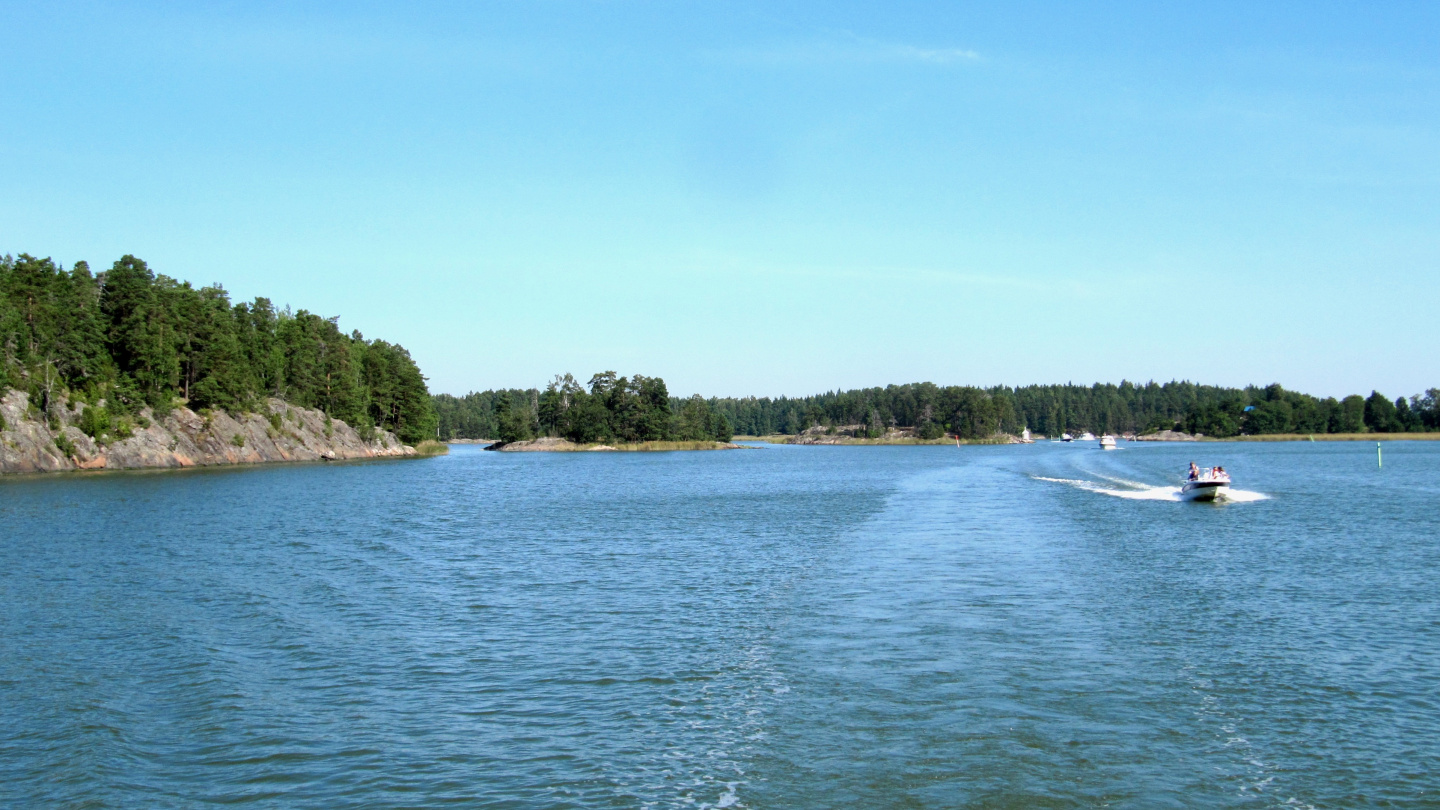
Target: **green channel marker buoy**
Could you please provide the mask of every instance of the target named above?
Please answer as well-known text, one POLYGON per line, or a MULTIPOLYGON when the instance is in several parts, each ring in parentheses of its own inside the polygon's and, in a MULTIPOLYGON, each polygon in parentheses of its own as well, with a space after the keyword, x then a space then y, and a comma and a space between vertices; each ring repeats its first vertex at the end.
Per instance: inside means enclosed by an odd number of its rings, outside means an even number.
POLYGON ((1377 442, 1377 468, 1383 468, 1383 464, 1382 447, 1381 442, 1377 442))

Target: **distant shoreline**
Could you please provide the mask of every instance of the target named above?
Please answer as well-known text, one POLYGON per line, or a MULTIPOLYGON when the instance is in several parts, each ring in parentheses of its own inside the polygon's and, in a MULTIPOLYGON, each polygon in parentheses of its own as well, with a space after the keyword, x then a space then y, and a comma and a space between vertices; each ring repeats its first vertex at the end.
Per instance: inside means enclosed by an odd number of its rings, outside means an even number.
POLYGON ((1440 432, 1424 432, 1410 433, 1352 433, 1318 434, 1269 434, 1243 435, 1225 438, 1216 438, 1206 437, 1199 440, 1220 442, 1229 441, 1252 442, 1315 441, 1429 441, 1440 440, 1440 432))
MULTIPOLYGON (((514 443, 514 448, 500 447, 495 449, 510 452, 568 452, 613 451, 617 452, 734 449, 734 443, 745 442, 788 445, 835 446, 952 446, 957 442, 953 437, 926 440, 908 436, 894 436, 870 439, 839 435, 824 435, 815 438, 789 434, 769 434, 761 436, 745 435, 734 436, 731 443, 691 442, 649 442, 633 444, 576 444, 568 442, 554 446, 537 446, 538 440, 514 443)), ((1212 442, 1375 441, 1440 441, 1440 432, 1417 433, 1274 434, 1242 435, 1224 438, 1203 436, 1185 439, 1157 439, 1141 437, 1139 441, 1172 443, 1185 442, 1212 442)), ((1006 435, 988 439, 960 440, 962 446, 986 446, 1016 444, 1006 435)), ((460 445, 500 445, 497 439, 450 439, 445 444, 460 445)), ((1039 438, 1037 443, 1052 443, 1051 439, 1039 438)))
MULTIPOLYGON (((926 440, 908 436, 898 436, 875 438, 862 438, 840 435, 823 435, 816 437, 801 435, 772 434, 764 436, 734 436, 732 441, 762 442, 770 444, 820 446, 954 446, 957 440, 952 437, 926 440)), ((1013 443, 1007 438, 976 440, 960 440, 960 445, 1000 445, 1013 443)))
MULTIPOLYGON (((1416 433, 1354 433, 1332 434, 1274 434, 1242 435, 1222 438, 1201 436, 1187 438, 1161 439, 1149 438, 1155 434, 1139 437, 1135 441, 1172 443, 1191 442, 1259 442, 1324 441, 1440 441, 1440 432, 1416 433)), ((869 439, 844 436, 824 436, 822 440, 796 441, 800 436, 788 434, 771 434, 762 436, 735 436, 732 441, 763 442, 773 444, 804 445, 883 446, 956 445, 954 437, 930 440, 924 440, 911 437, 896 437, 869 439)), ((960 445, 995 445, 1018 444, 1005 435, 989 439, 960 440, 960 445)), ((1052 443, 1056 440, 1037 436, 1036 443, 1052 443)), ((1092 444, 1075 439, 1074 444, 1092 444)), ((1121 444, 1130 443, 1128 439, 1121 444)))

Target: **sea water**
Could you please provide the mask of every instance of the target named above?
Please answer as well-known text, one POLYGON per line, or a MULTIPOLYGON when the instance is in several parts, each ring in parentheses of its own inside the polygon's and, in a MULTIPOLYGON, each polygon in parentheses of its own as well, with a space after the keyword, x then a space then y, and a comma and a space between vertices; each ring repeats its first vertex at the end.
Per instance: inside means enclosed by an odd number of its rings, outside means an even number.
POLYGON ((435 459, 181 472, 50 476, 0 482, 0 805, 20 807, 426 807, 1282 807, 1435 806, 1440 800, 1440 442, 1391 443, 1381 470, 1368 443, 1067 445, 988 447, 788 447, 710 453, 500 454, 463 446, 435 459), (1231 471, 1237 499, 1221 504, 1177 502, 1173 491, 1189 461, 1231 471))

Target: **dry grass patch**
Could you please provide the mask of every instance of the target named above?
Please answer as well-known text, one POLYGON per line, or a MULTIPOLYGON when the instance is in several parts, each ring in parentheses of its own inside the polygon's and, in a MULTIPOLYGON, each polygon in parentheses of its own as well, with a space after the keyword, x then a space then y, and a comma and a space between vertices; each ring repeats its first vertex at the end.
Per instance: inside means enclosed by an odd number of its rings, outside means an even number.
POLYGON ((1207 437, 1201 441, 1280 442, 1287 441, 1379 441, 1440 440, 1440 432, 1426 432, 1424 433, 1370 433, 1304 434, 1274 434, 1244 435, 1221 439, 1207 437))

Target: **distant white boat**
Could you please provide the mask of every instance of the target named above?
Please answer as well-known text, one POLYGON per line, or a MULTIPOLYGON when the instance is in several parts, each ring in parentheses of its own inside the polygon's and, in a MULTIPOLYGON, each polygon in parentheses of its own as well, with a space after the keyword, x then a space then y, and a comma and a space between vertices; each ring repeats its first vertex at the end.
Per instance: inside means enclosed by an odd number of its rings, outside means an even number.
POLYGON ((1223 500, 1228 497, 1231 480, 1228 474, 1221 469, 1213 468, 1202 470, 1197 478, 1192 480, 1186 480, 1182 486, 1180 494, 1182 500, 1193 501, 1210 501, 1223 500))
POLYGON ((1107 434, 1100 438, 1099 445, 1102 449, 1112 450, 1117 448, 1117 443, 1114 436, 1107 434))
POLYGON ((1063 433, 1061 437, 1062 442, 1071 442, 1075 439, 1071 434, 1067 433, 1063 433))
POLYGON ((1079 440, 1087 442, 1096 440, 1096 436, 1088 431, 1085 431, 1079 438, 1079 440))

